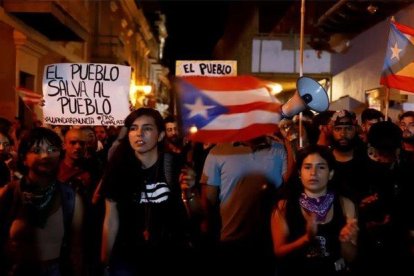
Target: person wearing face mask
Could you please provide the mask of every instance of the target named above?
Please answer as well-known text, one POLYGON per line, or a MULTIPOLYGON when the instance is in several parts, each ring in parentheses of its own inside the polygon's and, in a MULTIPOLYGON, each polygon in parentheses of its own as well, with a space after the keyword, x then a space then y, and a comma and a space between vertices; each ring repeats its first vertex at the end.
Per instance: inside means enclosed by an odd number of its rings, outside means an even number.
POLYGON ((384 121, 373 124, 367 135, 368 143, 367 153, 368 157, 362 176, 363 187, 359 204, 361 236, 359 269, 361 269, 361 274, 370 273, 394 273, 398 275, 407 275, 404 269, 409 269, 408 261, 407 222, 411 216, 412 204, 408 196, 411 184, 408 172, 401 163, 399 157, 402 139, 402 132, 397 125, 389 121, 384 121))

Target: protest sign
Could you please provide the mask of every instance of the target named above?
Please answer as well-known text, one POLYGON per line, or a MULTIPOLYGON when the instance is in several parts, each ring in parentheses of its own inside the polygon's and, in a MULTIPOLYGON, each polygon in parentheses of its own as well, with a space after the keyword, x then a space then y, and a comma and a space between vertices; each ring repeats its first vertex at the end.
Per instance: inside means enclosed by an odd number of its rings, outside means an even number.
POLYGON ((215 77, 230 76, 237 76, 237 61, 225 60, 212 60, 200 61, 190 60, 186 61, 182 60, 178 60, 176 63, 176 76, 211 76, 215 77))
POLYGON ((62 63, 46 65, 44 69, 43 82, 43 95, 45 102, 43 109, 44 117, 44 123, 48 124, 65 125, 123 125, 125 117, 130 113, 129 106, 129 97, 131 70, 129 66, 109 64, 77 63, 62 63))

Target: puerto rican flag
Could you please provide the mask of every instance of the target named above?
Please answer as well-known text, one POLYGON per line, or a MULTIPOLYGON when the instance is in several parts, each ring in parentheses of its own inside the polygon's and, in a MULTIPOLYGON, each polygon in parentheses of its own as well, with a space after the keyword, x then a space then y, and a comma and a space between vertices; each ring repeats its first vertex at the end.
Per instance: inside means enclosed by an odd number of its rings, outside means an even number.
POLYGON ((383 69, 380 81, 379 83, 388 87, 406 91, 414 92, 414 29, 405 25, 400 24, 396 22, 391 22, 391 24, 386 53, 383 69))
POLYGON ((15 90, 24 103, 25 104, 29 106, 32 105, 36 105, 41 103, 43 99, 43 96, 31 90, 21 87, 16 87, 15 90))
POLYGON ((193 77, 184 77, 177 79, 178 105, 180 110, 184 131, 188 136, 190 140, 195 141, 209 143, 216 143, 240 141, 244 141, 258 137, 267 134, 272 134, 278 130, 278 123, 281 118, 281 104, 270 94, 263 81, 250 76, 226 77, 207 77, 195 76, 193 77))

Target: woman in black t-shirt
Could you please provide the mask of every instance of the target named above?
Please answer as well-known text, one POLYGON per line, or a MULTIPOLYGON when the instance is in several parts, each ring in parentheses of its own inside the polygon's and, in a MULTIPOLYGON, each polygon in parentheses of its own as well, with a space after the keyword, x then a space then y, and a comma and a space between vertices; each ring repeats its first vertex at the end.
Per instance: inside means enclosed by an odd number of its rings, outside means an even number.
POLYGON ((177 179, 176 163, 166 164, 165 157, 160 151, 160 144, 164 137, 164 124, 161 116, 156 110, 148 108, 140 108, 129 115, 125 121, 125 125, 128 129, 128 134, 115 151, 114 155, 109 162, 102 181, 102 188, 105 199, 106 208, 103 231, 102 252, 102 261, 109 266, 109 275, 117 275, 122 272, 122 275, 145 275, 162 271, 179 270, 179 264, 171 261, 184 252, 183 243, 186 223, 185 210, 182 204, 180 190, 177 179))

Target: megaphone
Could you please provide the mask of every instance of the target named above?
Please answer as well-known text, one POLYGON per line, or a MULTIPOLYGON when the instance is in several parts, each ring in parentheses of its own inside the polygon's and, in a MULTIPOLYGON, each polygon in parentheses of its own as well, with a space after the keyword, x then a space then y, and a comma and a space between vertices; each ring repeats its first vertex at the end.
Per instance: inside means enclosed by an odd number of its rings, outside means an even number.
POLYGON ((327 110, 329 106, 329 99, 327 93, 323 87, 318 82, 311 78, 302 76, 298 79, 296 84, 297 90, 292 98, 289 99, 286 103, 282 105, 282 117, 286 118, 290 118, 299 113, 303 110, 308 107, 310 109, 319 113, 327 110))

